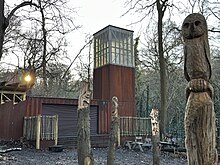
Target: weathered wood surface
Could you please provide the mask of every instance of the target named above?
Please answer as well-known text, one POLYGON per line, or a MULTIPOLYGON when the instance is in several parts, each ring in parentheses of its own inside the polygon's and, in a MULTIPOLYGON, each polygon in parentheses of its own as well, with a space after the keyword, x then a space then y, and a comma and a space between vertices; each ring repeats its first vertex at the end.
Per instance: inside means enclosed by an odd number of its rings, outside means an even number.
POLYGON ((186 107, 185 123, 186 141, 187 154, 188 160, 188 164, 193 165, 211 165, 216 164, 216 148, 215 131, 216 133, 215 119, 214 106, 212 101, 210 97, 207 92, 203 92, 199 93, 191 92, 189 96, 188 101, 186 107))
POLYGON ((82 91, 79 97, 79 101, 77 113, 78 116, 77 121, 77 145, 78 163, 80 165, 92 165, 94 164, 94 160, 91 148, 90 131, 90 115, 89 117, 90 109, 90 98, 91 92, 89 91, 89 87, 87 82, 83 81, 85 82, 82 82, 82 91))
POLYGON ((211 70, 210 53, 208 39, 208 35, 207 24, 205 19, 203 15, 196 13, 194 13, 187 16, 184 21, 182 26, 182 30, 184 43, 184 71, 185 77, 188 82, 186 90, 186 98, 187 100, 185 118, 185 133, 186 137, 185 142, 187 153, 188 165, 212 165, 217 164, 216 134, 215 114, 213 100, 212 102, 213 89, 209 81, 211 77, 211 70))
POLYGON ((117 142, 120 143, 119 140, 121 140, 117 137, 120 136, 119 128, 119 124, 118 109, 118 99, 115 95, 112 99, 112 116, 111 127, 111 131, 109 145, 107 160, 107 165, 112 165, 114 164, 115 156, 115 151, 117 144, 117 142))
POLYGON ((152 128, 152 140, 153 156, 153 165, 159 165, 160 163, 160 138, 159 129, 158 114, 159 113, 157 109, 152 109, 151 113, 150 113, 152 128))

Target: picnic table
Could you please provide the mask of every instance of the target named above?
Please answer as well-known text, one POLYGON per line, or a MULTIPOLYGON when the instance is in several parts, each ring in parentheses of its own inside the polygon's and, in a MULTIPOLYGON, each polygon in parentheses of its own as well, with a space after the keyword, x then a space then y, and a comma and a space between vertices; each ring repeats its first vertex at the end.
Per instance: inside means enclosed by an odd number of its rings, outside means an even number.
MULTIPOLYGON (((151 148, 152 146, 152 145, 151 141, 147 141, 143 142, 142 140, 142 136, 140 139, 140 137, 136 137, 135 140, 136 141, 125 141, 124 146, 129 148, 131 151, 131 149, 135 149, 137 148, 142 152, 143 152, 143 148, 145 147, 147 148, 151 148)), ((162 149, 167 148, 167 147, 172 148, 176 149, 175 148, 179 146, 177 144, 164 141, 160 141, 161 150, 162 149)))
POLYGON ((134 149, 138 148, 142 153, 143 151, 143 147, 151 147, 152 145, 152 144, 147 142, 143 142, 142 137, 135 137, 135 141, 125 141, 124 146, 129 148, 130 149, 134 149))

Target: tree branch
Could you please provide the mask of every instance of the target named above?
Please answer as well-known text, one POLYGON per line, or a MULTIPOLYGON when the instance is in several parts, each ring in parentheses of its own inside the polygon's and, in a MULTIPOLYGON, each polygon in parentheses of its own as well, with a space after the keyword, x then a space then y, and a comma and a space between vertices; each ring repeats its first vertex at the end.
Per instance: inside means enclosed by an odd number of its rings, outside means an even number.
POLYGON ((28 5, 32 6, 32 5, 38 8, 39 8, 39 6, 31 1, 26 1, 24 2, 23 2, 15 7, 9 14, 6 19, 5 22, 6 20, 5 28, 6 26, 6 29, 9 24, 9 22, 11 18, 17 10, 25 6, 29 6, 28 5))

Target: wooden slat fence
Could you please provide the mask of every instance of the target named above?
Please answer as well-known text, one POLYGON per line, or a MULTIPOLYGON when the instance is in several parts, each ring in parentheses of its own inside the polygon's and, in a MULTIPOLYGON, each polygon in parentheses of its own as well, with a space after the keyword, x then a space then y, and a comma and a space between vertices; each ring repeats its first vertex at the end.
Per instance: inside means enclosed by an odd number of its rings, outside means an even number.
POLYGON ((122 117, 121 115, 120 120, 120 132, 121 136, 138 136, 142 135, 151 134, 151 118, 135 117, 122 117))
POLYGON ((23 137, 27 140, 36 140, 36 148, 38 149, 40 144, 37 144, 41 141, 39 140, 55 140, 55 145, 57 144, 58 134, 58 117, 57 115, 53 116, 42 116, 38 115, 40 116, 36 116, 26 117, 24 118, 23 137))

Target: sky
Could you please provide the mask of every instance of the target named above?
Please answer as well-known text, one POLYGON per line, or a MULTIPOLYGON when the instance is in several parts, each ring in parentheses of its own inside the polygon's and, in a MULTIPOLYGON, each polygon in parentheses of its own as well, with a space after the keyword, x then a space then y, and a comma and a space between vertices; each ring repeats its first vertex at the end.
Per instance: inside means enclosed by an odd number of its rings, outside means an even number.
POLYGON ((122 16, 126 10, 125 7, 125 0, 81 0, 79 1, 81 2, 76 4, 76 1, 72 1, 73 7, 77 7, 77 12, 78 16, 76 16, 76 22, 80 25, 82 25, 82 28, 78 29, 68 36, 68 40, 71 42, 69 49, 73 51, 70 52, 75 52, 76 55, 80 49, 85 44, 84 39, 85 41, 85 36, 88 34, 92 35, 103 28, 109 25, 112 25, 131 30, 134 30, 132 25, 131 27, 130 23, 131 24, 133 20, 133 16, 130 15, 122 16), (80 40, 80 42, 76 41, 80 40))
MULTIPOLYGON (((67 50, 70 58, 74 59, 74 58, 85 44, 85 39, 88 34, 92 35, 103 28, 109 25, 112 25, 127 29, 134 31, 134 38, 137 37, 142 29, 141 24, 130 24, 137 19, 137 17, 129 13, 124 16, 121 16, 129 9, 125 7, 126 0, 69 0, 70 5, 71 8, 75 8, 77 12, 74 16, 76 20, 74 20, 76 25, 80 25, 83 26, 79 29, 74 31, 67 36, 67 39, 69 43, 67 50)), ((11 4, 11 5, 15 4, 19 4, 22 0, 5 0, 6 2, 11 4)), ((85 50, 82 54, 88 55, 89 51, 85 50)), ((185 16, 182 15, 179 19, 176 19, 181 21, 185 16)), ((10 56, 8 60, 12 60, 10 56)), ((143 24, 147 22, 145 20, 143 24)), ((68 64, 69 60, 66 64, 68 64)), ((12 58, 15 59, 17 58, 12 58)))
MULTIPOLYGON (((74 31, 67 36, 67 39, 69 43, 69 45, 67 49, 69 54, 70 58, 74 58, 85 44, 85 39, 88 34, 92 35, 96 32, 109 25, 112 25, 131 30, 134 30, 134 25, 127 26, 132 23, 133 19, 133 15, 127 14, 126 16, 122 16, 125 12, 126 11, 125 4, 125 0, 74 0, 69 0, 69 2, 71 6, 71 8, 75 8, 77 12, 75 16, 74 14, 75 20, 75 25, 79 25, 83 26, 79 29, 74 31)), ((6 3, 13 6, 14 4, 18 4, 22 1, 20 0, 6 0, 6 3)), ((7 57, 9 58, 4 60, 9 60, 13 62, 17 64, 16 58, 12 61, 12 57, 7 57)), ((84 52, 87 51, 86 49, 84 52)))

